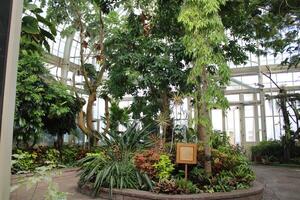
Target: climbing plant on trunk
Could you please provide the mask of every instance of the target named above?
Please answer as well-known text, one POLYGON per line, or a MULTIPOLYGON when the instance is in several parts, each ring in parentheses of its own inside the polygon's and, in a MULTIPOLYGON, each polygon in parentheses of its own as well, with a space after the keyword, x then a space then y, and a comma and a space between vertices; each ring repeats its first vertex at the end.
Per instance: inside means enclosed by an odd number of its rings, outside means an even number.
POLYGON ((205 170, 209 175, 211 172, 211 158, 210 135, 212 131, 210 118, 209 114, 211 109, 216 107, 223 108, 228 106, 228 103, 223 94, 222 89, 229 81, 229 70, 224 57, 220 49, 226 42, 226 38, 224 32, 224 28, 221 19, 218 14, 220 6, 224 4, 226 0, 212 0, 208 1, 204 0, 187 0, 182 7, 179 17, 179 21, 183 23, 185 28, 185 35, 183 39, 186 49, 187 54, 191 56, 193 60, 192 65, 192 69, 188 78, 188 82, 194 85, 196 91, 192 94, 196 105, 197 115, 195 119, 200 140, 204 143, 205 153, 205 170))

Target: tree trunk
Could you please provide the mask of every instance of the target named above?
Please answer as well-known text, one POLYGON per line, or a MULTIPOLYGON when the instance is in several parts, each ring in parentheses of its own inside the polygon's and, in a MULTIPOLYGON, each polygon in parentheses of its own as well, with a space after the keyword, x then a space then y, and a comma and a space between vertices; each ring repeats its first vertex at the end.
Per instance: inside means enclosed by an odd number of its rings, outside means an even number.
POLYGON ((198 111, 198 120, 201 119, 197 124, 198 124, 197 128, 199 132, 199 136, 200 140, 204 143, 205 165, 205 171, 209 176, 212 172, 211 161, 211 157, 210 136, 210 128, 208 124, 203 121, 204 120, 209 121, 209 112, 205 99, 201 99, 201 95, 204 95, 208 88, 207 72, 205 66, 204 68, 203 66, 201 80, 202 78, 202 87, 200 86, 199 88, 200 92, 198 98, 198 107, 197 105, 198 111))
POLYGON ((284 126, 285 134, 282 139, 283 149, 283 158, 284 162, 288 162, 290 159, 291 140, 291 132, 290 121, 288 112, 286 102, 287 104, 286 94, 287 94, 285 90, 281 89, 280 92, 281 95, 282 93, 282 98, 280 98, 280 106, 282 111, 284 123, 284 126))
POLYGON ((84 111, 80 111, 77 117, 77 122, 78 126, 89 139, 89 146, 93 146, 93 145, 97 144, 98 140, 94 135, 96 131, 94 130, 93 121, 93 105, 96 100, 96 91, 94 91, 89 95, 86 111, 86 117, 84 111))
POLYGON ((94 103, 96 100, 96 90, 93 90, 90 94, 88 98, 88 101, 86 111, 86 120, 87 128, 90 134, 89 133, 90 142, 90 146, 95 146, 93 145, 97 144, 98 140, 95 136, 95 131, 93 121, 94 121, 93 114, 93 107, 94 103))
POLYGON ((81 110, 78 114, 77 119, 77 124, 78 126, 82 131, 85 135, 89 136, 90 133, 85 124, 85 115, 84 111, 81 110))
POLYGON ((170 106, 170 99, 168 95, 168 91, 167 93, 166 91, 161 94, 162 101, 162 105, 161 112, 164 113, 167 118, 168 123, 167 125, 163 127, 163 134, 165 138, 165 141, 163 142, 170 142, 172 137, 172 128, 173 124, 171 120, 170 113, 171 115, 170 106))
POLYGON ((96 91, 94 91, 89 95, 88 100, 86 111, 87 111, 86 114, 87 127, 90 132, 93 132, 94 131, 93 120, 93 105, 96 100, 96 91))
POLYGON ((64 134, 58 133, 57 136, 57 148, 60 154, 60 159, 62 162, 62 148, 64 141, 64 134))

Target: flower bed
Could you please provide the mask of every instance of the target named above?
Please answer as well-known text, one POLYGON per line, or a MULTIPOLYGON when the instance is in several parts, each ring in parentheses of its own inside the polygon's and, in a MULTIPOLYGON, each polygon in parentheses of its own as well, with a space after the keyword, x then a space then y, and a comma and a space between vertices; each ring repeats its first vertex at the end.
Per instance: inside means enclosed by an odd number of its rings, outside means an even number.
POLYGON ((144 129, 138 130, 134 125, 121 134, 113 132, 109 133, 109 137, 103 139, 103 151, 93 154, 89 154, 79 162, 80 170, 80 176, 78 184, 79 188, 83 189, 88 185, 90 189, 90 195, 96 196, 100 194, 103 188, 109 188, 111 193, 113 189, 135 189, 138 191, 147 191, 159 194, 174 195, 183 195, 225 192, 230 192, 238 190, 251 188, 255 179, 254 173, 250 166, 248 161, 240 147, 230 145, 225 134, 220 134, 212 135, 211 166, 211 173, 205 171, 205 157, 203 143, 197 143, 197 163, 188 165, 188 180, 185 179, 184 165, 175 162, 175 149, 165 145, 165 150, 155 146, 149 137, 149 132, 144 129))

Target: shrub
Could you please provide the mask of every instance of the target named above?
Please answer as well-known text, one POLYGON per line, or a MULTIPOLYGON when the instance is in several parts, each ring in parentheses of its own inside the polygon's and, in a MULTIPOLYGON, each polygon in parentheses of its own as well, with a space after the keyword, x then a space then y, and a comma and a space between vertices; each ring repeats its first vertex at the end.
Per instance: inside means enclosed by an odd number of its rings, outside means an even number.
MULTIPOLYGON (((234 155, 224 153, 216 149, 212 149, 211 154, 211 158, 212 170, 213 174, 216 174, 221 171, 225 169, 230 169, 234 166, 236 165, 235 158, 233 157, 234 155)), ((203 166, 204 166, 205 159, 204 148, 201 144, 198 149, 197 155, 198 165, 203 166)))
POLYGON ((53 148, 51 148, 47 150, 45 154, 46 155, 43 155, 45 162, 44 160, 44 164, 58 165, 59 163, 59 159, 60 155, 59 151, 53 148))
POLYGON ((254 173, 250 167, 249 163, 246 157, 240 148, 233 146, 227 145, 221 145, 216 149, 212 149, 212 173, 210 176, 206 174, 203 168, 204 164, 204 150, 202 145, 199 145, 198 152, 198 162, 197 166, 193 167, 190 173, 190 177, 191 181, 197 185, 201 191, 206 192, 224 192, 231 191, 237 189, 248 188, 252 182, 255 178, 254 173))
POLYGON ((60 155, 59 151, 54 148, 46 146, 40 146, 32 151, 37 154, 37 157, 36 162, 38 166, 53 165, 58 165, 60 161, 60 155))
POLYGON ((182 193, 187 194, 199 193, 200 191, 199 189, 192 181, 183 179, 181 178, 182 179, 177 179, 176 182, 176 186, 177 184, 178 188, 182 193))
POLYGON ((12 173, 25 173, 31 171, 35 168, 35 159, 37 158, 37 154, 36 153, 32 153, 20 150, 16 150, 18 151, 16 153, 12 155, 12 173))
MULTIPOLYGON (((121 160, 113 160, 104 156, 100 154, 97 155, 93 154, 88 156, 80 161, 80 165, 82 166, 80 175, 79 188, 88 183, 92 183, 93 189, 93 194, 95 195, 99 193, 101 187, 106 187, 111 189, 116 188, 122 189, 123 188, 131 188, 138 189, 146 187, 144 184, 147 177, 142 174, 138 173, 138 172, 131 161, 127 159, 121 160)), ((150 179, 146 180, 150 183, 150 179)))
POLYGON ((155 167, 153 165, 159 161, 160 157, 158 153, 153 149, 149 149, 151 150, 146 150, 142 152, 135 155, 134 158, 134 163, 136 168, 145 173, 152 179, 156 177, 157 175, 157 171, 155 167))
POLYGON ((78 147, 74 146, 63 146, 62 150, 61 151, 62 157, 61 155, 62 159, 62 163, 65 165, 69 166, 73 166, 76 162, 76 156, 78 151, 78 147))
POLYGON ((220 147, 223 147, 230 146, 229 139, 229 138, 226 133, 227 132, 215 131, 211 134, 211 144, 212 148, 217 149, 220 147))
POLYGON ((60 153, 55 148, 46 146, 39 146, 39 147, 27 151, 19 150, 12 150, 15 152, 12 156, 13 163, 12 168, 12 173, 21 173, 30 172, 34 171, 35 167, 48 166, 52 166, 59 167, 67 165, 68 166, 74 166, 76 163, 76 159, 78 155, 78 152, 82 150, 78 147, 74 146, 64 146, 61 153, 62 153, 61 158, 60 157, 60 153))
POLYGON ((181 191, 178 186, 177 184, 176 186, 176 181, 173 179, 170 180, 164 179, 162 180, 161 180, 157 183, 156 184, 153 190, 154 192, 158 193, 175 194, 180 194, 181 192, 181 191))
POLYGON ((171 174, 174 170, 174 164, 172 164, 170 159, 168 155, 166 155, 162 154, 161 156, 160 154, 160 158, 158 163, 156 163, 153 165, 155 169, 156 169, 158 173, 157 178, 159 178, 159 180, 168 179, 170 178, 171 174))
POLYGON ((133 156, 142 149, 149 147, 151 147, 151 143, 148 137, 150 132, 145 129, 141 130, 137 128, 137 124, 132 124, 124 133, 110 132, 106 135, 102 135, 103 139, 103 149, 106 149, 100 154, 90 155, 79 161, 79 165, 81 168, 79 183, 79 187, 89 184, 93 184, 93 194, 97 195, 102 187, 108 187, 111 194, 113 188, 140 188, 138 189, 148 188, 152 189, 152 183, 147 174, 138 172, 140 171, 134 167, 133 156))
POLYGON ((252 157, 254 161, 259 162, 267 163, 271 162, 280 161, 283 159, 283 148, 281 142, 276 140, 272 141, 263 141, 261 142, 257 145, 252 147, 251 149, 252 153, 252 157))

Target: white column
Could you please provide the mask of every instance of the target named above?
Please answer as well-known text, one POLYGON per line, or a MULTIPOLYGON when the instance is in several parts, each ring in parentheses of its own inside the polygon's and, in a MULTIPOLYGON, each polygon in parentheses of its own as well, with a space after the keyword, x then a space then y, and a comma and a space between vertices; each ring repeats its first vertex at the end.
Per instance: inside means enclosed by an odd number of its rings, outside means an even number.
POLYGON ((225 132, 226 132, 226 125, 225 120, 226 116, 226 112, 223 108, 222 111, 222 131, 225 132))
MULTIPOLYGON (((246 142, 246 138, 245 121, 245 111, 244 104, 240 104, 239 106, 240 114, 240 138, 241 146, 244 147, 246 142)), ((239 100, 240 102, 244 102, 244 95, 242 94, 239 95, 239 100)))
POLYGON ((10 26, 7 56, 6 64, 5 83, 4 87, 3 108, 1 125, 0 152, 0 200, 9 200, 10 193, 11 163, 12 140, 13 136, 14 108, 15 109, 16 84, 17 64, 19 50, 19 46, 21 25, 21 20, 23 5, 23 0, 12 0, 12 8, 10 26))
MULTIPOLYGON (((259 71, 258 72, 258 79, 260 90, 260 101, 261 119, 261 127, 262 137, 262 141, 267 140, 266 125, 266 119, 265 102, 265 92, 263 90, 264 87, 263 82, 263 75, 261 69, 260 56, 258 53, 257 57, 258 61, 258 67, 259 71)), ((259 45, 257 41, 257 49, 259 49, 259 45)))
MULTIPOLYGON (((255 142, 258 143, 259 143, 260 139, 259 134, 259 122, 258 109, 258 105, 259 104, 255 103, 253 107, 254 111, 254 115, 255 131, 255 142)), ((253 93, 253 101, 255 102, 257 102, 257 93, 253 93)))

